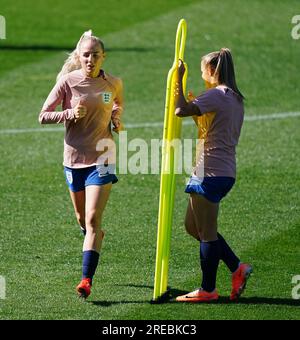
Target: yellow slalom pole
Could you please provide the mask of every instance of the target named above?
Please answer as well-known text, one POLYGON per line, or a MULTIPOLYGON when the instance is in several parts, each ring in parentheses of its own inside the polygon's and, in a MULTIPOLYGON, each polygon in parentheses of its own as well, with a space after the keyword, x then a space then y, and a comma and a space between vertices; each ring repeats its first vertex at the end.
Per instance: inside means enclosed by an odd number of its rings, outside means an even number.
MULTIPOLYGON (((176 182, 175 173, 177 167, 176 160, 176 154, 177 150, 175 140, 180 140, 181 134, 181 119, 175 116, 175 107, 176 99, 175 92, 178 75, 178 65, 179 59, 184 60, 184 55, 187 27, 185 19, 181 19, 178 25, 176 36, 174 61, 172 66, 168 73, 166 95, 164 123, 161 172, 160 193, 157 236, 156 263, 153 298, 152 302, 159 302, 167 292, 167 290, 171 236, 171 231, 174 205, 175 185, 176 182)), ((183 88, 185 93, 187 74, 187 66, 184 62, 186 70, 183 82, 183 88)))

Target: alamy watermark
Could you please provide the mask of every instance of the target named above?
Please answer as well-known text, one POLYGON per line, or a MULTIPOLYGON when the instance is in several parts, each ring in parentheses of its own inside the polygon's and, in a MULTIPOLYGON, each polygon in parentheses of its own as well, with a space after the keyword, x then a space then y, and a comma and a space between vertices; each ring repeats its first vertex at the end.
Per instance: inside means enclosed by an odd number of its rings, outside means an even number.
POLYGON ((6 282, 5 277, 1 276, 0 277, 0 300, 2 299, 6 299, 6 282))
POLYGON ((0 39, 6 39, 6 21, 4 16, 0 15, 0 39))
POLYGON ((296 40, 300 39, 300 15, 296 15, 292 18, 291 23, 295 25, 292 30, 291 33, 292 38, 295 40, 296 40))
MULTIPOLYGON (((163 141, 159 139, 152 139, 149 141, 139 138, 128 140, 127 131, 123 131, 119 133, 118 147, 119 153, 117 160, 116 153, 117 147, 115 143, 112 139, 103 139, 98 142, 96 149, 100 154, 97 164, 113 164, 117 165, 117 174, 131 174, 135 175, 140 174, 144 175, 149 174, 156 175, 161 173, 166 174, 174 173, 175 174, 183 174, 190 175, 193 169, 198 177, 203 177, 204 167, 203 157, 204 149, 204 139, 176 139, 163 141), (196 166, 192 166, 196 158, 197 160, 196 166), (161 163, 161 158, 164 161, 161 163)), ((116 169, 106 169, 110 172, 116 169)))
POLYGON ((292 290, 292 298, 295 300, 300 300, 300 275, 296 275, 294 276, 293 276, 292 280, 292 284, 295 285, 293 289, 292 290))

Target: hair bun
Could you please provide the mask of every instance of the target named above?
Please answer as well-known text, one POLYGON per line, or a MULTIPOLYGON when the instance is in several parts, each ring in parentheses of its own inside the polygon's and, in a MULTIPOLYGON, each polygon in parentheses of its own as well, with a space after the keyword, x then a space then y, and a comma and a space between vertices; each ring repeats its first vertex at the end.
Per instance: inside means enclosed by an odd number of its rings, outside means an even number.
POLYGON ((223 47, 225 48, 221 48, 220 51, 220 55, 229 53, 230 54, 231 53, 230 49, 223 47))
POLYGON ((79 53, 79 49, 81 41, 86 37, 92 37, 92 31, 91 29, 89 30, 84 32, 81 36, 76 46, 76 51, 78 55, 79 53))
POLYGON ((83 36, 86 36, 91 37, 92 35, 92 30, 91 29, 83 33, 83 36))

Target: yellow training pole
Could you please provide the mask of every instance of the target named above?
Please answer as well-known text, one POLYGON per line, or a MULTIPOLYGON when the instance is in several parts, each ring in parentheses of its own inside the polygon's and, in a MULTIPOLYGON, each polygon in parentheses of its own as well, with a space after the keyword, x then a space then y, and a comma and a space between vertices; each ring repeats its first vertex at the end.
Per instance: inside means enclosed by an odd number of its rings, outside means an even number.
MULTIPOLYGON (((169 71, 167 81, 164 124, 163 139, 160 193, 157 239, 156 262, 154 286, 153 302, 159 301, 167 291, 168 275, 171 237, 171 230, 173 214, 175 189, 176 153, 177 152, 175 140, 180 140, 181 132, 181 119, 175 116, 176 90, 178 75, 178 65, 179 59, 184 60, 184 53, 187 27, 185 19, 181 19, 178 25, 176 36, 174 61, 172 67, 169 71)), ((186 70, 183 82, 183 88, 185 93, 187 74, 187 65, 185 64, 186 70)))

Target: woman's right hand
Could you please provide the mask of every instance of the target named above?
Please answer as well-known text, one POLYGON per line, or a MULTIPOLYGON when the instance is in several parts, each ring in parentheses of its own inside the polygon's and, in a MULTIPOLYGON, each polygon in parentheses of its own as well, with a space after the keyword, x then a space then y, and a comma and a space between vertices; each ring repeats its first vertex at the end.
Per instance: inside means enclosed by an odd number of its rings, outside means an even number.
POLYGON ((196 97, 193 93, 192 91, 188 91, 187 101, 189 102, 193 101, 196 97))
POLYGON ((82 104, 81 100, 76 106, 74 109, 75 122, 82 118, 86 116, 87 112, 87 108, 83 105, 82 104))

